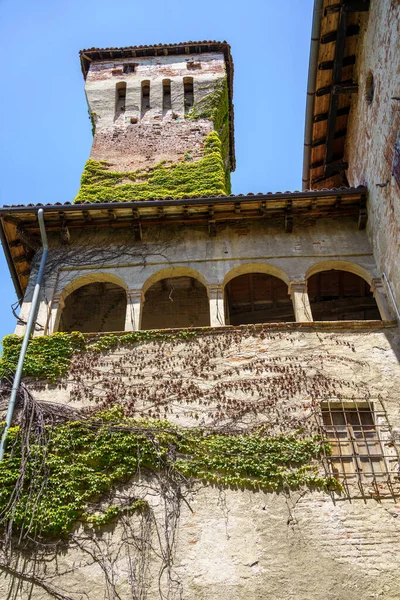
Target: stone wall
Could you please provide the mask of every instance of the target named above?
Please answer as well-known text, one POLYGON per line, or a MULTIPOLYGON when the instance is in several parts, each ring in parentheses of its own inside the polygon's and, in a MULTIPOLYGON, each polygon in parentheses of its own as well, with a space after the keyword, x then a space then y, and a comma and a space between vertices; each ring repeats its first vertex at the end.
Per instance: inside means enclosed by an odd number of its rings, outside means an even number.
POLYGON ((373 245, 374 254, 380 274, 386 272, 399 307, 400 303, 400 265, 399 261, 400 215, 400 182, 395 179, 392 174, 395 144, 400 130, 400 110, 399 63, 398 59, 400 39, 400 4, 394 0, 378 0, 371 2, 369 13, 365 13, 360 21, 362 27, 355 68, 355 78, 359 86, 359 94, 353 96, 353 103, 349 119, 346 147, 346 160, 349 164, 347 175, 350 185, 367 185, 369 190, 368 201, 368 233, 373 245), (371 74, 374 87, 373 97, 370 103, 367 97, 371 74))
MULTIPOLYGON (((138 541, 143 535, 143 521, 137 516, 123 519, 98 531, 80 525, 74 532, 70 546, 60 546, 57 556, 38 563, 35 574, 73 600, 105 598, 127 600, 141 586, 141 597, 196 600, 206 598, 268 598, 272 600, 369 599, 397 600, 400 593, 398 575, 400 560, 397 550, 399 505, 391 495, 389 487, 382 482, 380 503, 372 486, 366 483, 361 490, 355 484, 352 499, 303 489, 297 491, 283 490, 278 494, 216 487, 198 484, 185 491, 178 506, 162 492, 161 483, 143 474, 130 485, 116 491, 116 496, 133 492, 149 501, 155 518, 146 539, 151 539, 152 550, 143 557, 135 546, 130 553, 122 543, 135 530, 138 541), (169 572, 161 572, 166 552, 170 558, 169 572), (145 563, 137 564, 141 555, 145 563)), ((316 431, 320 401, 335 398, 352 405, 357 401, 373 403, 376 424, 383 439, 395 488, 397 479, 397 458, 394 445, 400 433, 400 380, 398 328, 346 323, 305 326, 293 324, 254 328, 230 328, 206 331, 189 340, 146 341, 104 353, 77 354, 66 377, 56 385, 26 381, 36 398, 70 405, 105 407, 119 403, 129 414, 164 417, 181 426, 237 426, 246 429, 268 423, 270 434, 293 432, 301 426, 303 436, 316 431)), ((15 599, 46 599, 52 596, 26 580, 17 589, 15 599)), ((12 577, 0 575, 0 589, 5 598, 12 577)), ((28 559, 24 566, 26 576, 34 569, 28 559)))
POLYGON ((184 77, 193 77, 194 97, 195 105, 214 90, 216 84, 225 78, 225 67, 223 54, 204 53, 199 56, 189 56, 128 59, 93 63, 89 70, 85 87, 90 112, 95 123, 95 134, 90 157, 97 161, 105 160, 111 164, 114 171, 131 171, 150 168, 163 160, 174 162, 182 161, 189 151, 193 160, 202 156, 202 146, 205 136, 213 130, 213 125, 210 119, 185 119, 184 92, 184 77), (116 114, 116 85, 121 82, 126 83, 126 101, 120 114, 116 114), (150 82, 150 109, 142 110, 141 103, 142 81, 150 82), (163 82, 166 78, 171 81, 171 108, 163 109, 163 82), (134 62, 134 73, 123 73, 123 66, 134 62), (192 64, 199 65, 195 69, 191 68, 192 64))

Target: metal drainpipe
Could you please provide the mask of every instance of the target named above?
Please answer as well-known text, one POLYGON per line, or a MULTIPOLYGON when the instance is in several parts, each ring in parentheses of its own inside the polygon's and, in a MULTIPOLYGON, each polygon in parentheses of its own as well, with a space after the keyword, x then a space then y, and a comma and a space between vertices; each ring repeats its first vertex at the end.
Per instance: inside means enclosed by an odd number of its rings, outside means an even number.
POLYGON ((17 395, 21 380, 25 356, 36 317, 37 313, 40 292, 48 251, 48 244, 44 221, 44 213, 43 209, 38 209, 38 217, 43 249, 39 269, 33 294, 31 306, 27 324, 23 340, 13 384, 6 417, 6 423, 0 443, 0 461, 3 459, 6 445, 6 440, 12 421, 17 395))
POLYGON ((303 191, 310 188, 310 180, 309 169, 310 163, 314 107, 316 78, 321 24, 322 16, 323 0, 315 0, 314 3, 310 52, 307 89, 304 144, 302 187, 303 191))
POLYGON ((388 287, 389 291, 393 304, 394 305, 398 320, 400 321, 400 312, 398 307, 396 301, 390 282, 385 272, 382 275, 388 287))

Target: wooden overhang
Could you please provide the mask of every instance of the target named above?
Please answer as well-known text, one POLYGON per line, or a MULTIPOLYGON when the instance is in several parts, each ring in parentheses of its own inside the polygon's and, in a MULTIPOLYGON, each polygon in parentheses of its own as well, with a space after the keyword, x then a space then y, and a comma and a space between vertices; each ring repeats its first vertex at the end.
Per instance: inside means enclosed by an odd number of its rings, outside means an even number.
POLYGON ((23 296, 27 286, 34 254, 41 247, 37 213, 43 207, 46 230, 50 233, 59 233, 60 244, 68 243, 69 233, 74 229, 89 230, 129 228, 132 232, 132 240, 140 241, 144 228, 156 225, 205 225, 211 237, 216 236, 219 225, 243 221, 260 221, 281 225, 284 231, 291 233, 295 225, 304 225, 317 218, 331 217, 335 218, 352 217, 356 220, 360 229, 365 228, 367 220, 366 203, 367 191, 365 187, 352 188, 341 188, 315 191, 238 195, 173 200, 169 199, 149 201, 115 202, 74 204, 32 205, 3 206, 0 210, 0 236, 12 278, 19 298, 23 296))
POLYGON ((358 86, 354 78, 354 68, 357 58, 357 46, 360 29, 360 21, 363 13, 369 10, 369 0, 323 0, 322 6, 318 54, 316 65, 310 64, 310 69, 316 69, 314 103, 311 115, 306 115, 306 128, 308 119, 312 119, 312 131, 310 147, 305 149, 305 159, 308 152, 308 181, 304 186, 311 189, 329 188, 347 184, 345 172, 348 166, 344 154, 347 130, 347 124, 353 95, 358 93, 358 86))
POLYGON ((188 56, 205 53, 221 53, 224 55, 227 78, 229 102, 230 157, 230 168, 233 172, 236 166, 235 157, 234 122, 233 91, 233 81, 234 69, 230 45, 225 41, 221 42, 217 41, 191 41, 172 44, 161 44, 148 46, 142 45, 116 48, 112 47, 108 48, 92 48, 79 51, 82 72, 85 79, 86 79, 91 63, 96 61, 98 62, 122 59, 150 57, 184 55, 188 56))

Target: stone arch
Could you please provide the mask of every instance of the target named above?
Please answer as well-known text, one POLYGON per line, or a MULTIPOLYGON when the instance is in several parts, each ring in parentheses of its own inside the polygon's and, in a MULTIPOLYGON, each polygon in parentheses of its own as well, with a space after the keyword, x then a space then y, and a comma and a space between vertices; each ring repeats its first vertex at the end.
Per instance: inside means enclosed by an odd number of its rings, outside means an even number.
POLYGON ((316 263, 309 268, 306 274, 306 278, 307 280, 313 275, 319 272, 325 271, 334 270, 346 271, 357 275, 362 278, 371 286, 373 277, 366 269, 355 263, 349 261, 339 260, 328 260, 316 263))
POLYGON ((179 266, 161 269, 148 278, 142 287, 143 301, 141 320, 141 329, 147 330, 152 329, 181 328, 210 326, 210 312, 207 283, 204 277, 194 269, 179 266))
POLYGON ((346 261, 329 260, 317 263, 310 268, 306 275, 309 301, 314 321, 370 320, 381 320, 381 315, 372 291, 371 292, 372 276, 368 271, 357 264, 346 261))
POLYGON ((76 278, 67 284, 60 295, 54 330, 59 331, 81 331, 85 333, 115 331, 124 331, 127 303, 127 285, 123 279, 111 273, 94 272, 76 278))
POLYGON ((251 273, 262 273, 273 276, 284 281, 289 286, 290 279, 286 272, 276 266, 265 263, 245 263, 232 268, 225 276, 223 282, 224 288, 228 282, 232 279, 240 275, 251 273))
POLYGON ((295 316, 292 301, 289 295, 289 277, 283 270, 272 265, 261 263, 247 263, 238 266, 228 272, 224 279, 224 295, 226 319, 229 324, 234 325, 276 322, 290 322, 295 321, 295 316))
POLYGON ((156 272, 147 278, 142 287, 142 293, 145 294, 150 287, 155 283, 162 280, 162 279, 178 277, 191 277, 198 280, 201 284, 202 283, 207 289, 208 283, 205 278, 201 273, 194 269, 188 267, 180 266, 174 266, 170 267, 164 268, 156 272))

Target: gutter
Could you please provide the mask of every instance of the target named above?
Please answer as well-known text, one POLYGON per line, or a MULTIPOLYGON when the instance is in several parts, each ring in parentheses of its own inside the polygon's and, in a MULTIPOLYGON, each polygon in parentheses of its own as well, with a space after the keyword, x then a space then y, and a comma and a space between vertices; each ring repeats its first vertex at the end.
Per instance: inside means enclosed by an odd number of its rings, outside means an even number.
POLYGON ((42 208, 38 210, 38 217, 43 249, 39 269, 33 294, 31 306, 27 324, 22 344, 16 371, 13 382, 6 418, 6 422, 0 443, 0 461, 2 461, 4 455, 7 436, 12 422, 17 396, 21 381, 24 361, 34 323, 36 319, 42 280, 48 252, 48 244, 44 220, 44 212, 42 208))
POLYGON ((308 77, 306 105, 304 144, 303 164, 302 185, 302 190, 310 189, 310 175, 309 171, 310 167, 311 149, 313 125, 315 90, 317 71, 317 67, 323 4, 323 0, 314 0, 314 2, 310 51, 308 77))
MULTIPOLYGON (((79 204, 68 204, 46 205, 39 208, 46 213, 87 211, 96 210, 135 209, 157 207, 180 206, 189 206, 213 204, 242 203, 260 201, 288 199, 305 199, 315 197, 332 197, 355 196, 367 194, 368 190, 366 186, 359 186, 356 188, 349 188, 343 187, 331 189, 319 190, 314 190, 311 192, 302 191, 259 194, 206 197, 202 198, 170 199, 164 199, 144 201, 125 201, 91 202, 79 204)), ((4 206, 0 208, 0 216, 22 213, 36 213, 38 206, 21 205, 19 206, 4 206)))

